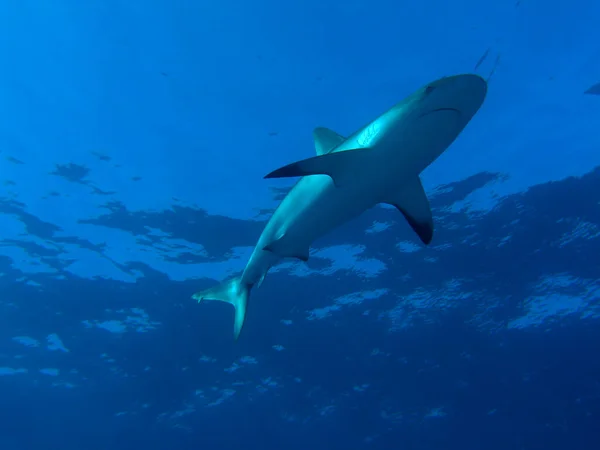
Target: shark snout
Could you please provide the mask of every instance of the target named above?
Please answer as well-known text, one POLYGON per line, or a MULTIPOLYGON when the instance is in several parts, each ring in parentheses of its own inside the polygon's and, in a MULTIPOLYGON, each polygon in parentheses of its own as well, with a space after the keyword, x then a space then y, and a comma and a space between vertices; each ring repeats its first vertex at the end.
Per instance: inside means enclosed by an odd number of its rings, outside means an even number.
POLYGON ((474 74, 462 74, 442 78, 431 83, 424 88, 424 95, 423 100, 428 105, 426 109, 430 112, 447 110, 459 112, 467 121, 476 113, 481 106, 485 98, 487 91, 487 83, 481 76, 474 74))

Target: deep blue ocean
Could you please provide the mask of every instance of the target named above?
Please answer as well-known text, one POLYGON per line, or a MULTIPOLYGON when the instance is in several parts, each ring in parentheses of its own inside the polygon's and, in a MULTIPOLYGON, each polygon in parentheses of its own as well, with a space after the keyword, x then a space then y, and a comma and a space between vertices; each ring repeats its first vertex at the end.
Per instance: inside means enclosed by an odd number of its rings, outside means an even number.
POLYGON ((600 450, 600 29, 598 0, 419 0, 220 0, 6 0, 0 4, 0 435, 0 450, 363 450, 600 450), (272 268, 261 287, 253 289, 239 340, 232 335, 233 307, 221 302, 195 302, 191 295, 242 273, 267 221, 297 179, 262 179, 276 168, 316 155, 312 129, 324 126, 346 137, 419 88, 440 77, 473 72, 489 81, 485 103, 449 149, 420 175, 435 220, 433 242, 424 245, 397 209, 378 205, 314 242, 308 262, 289 258, 272 268))

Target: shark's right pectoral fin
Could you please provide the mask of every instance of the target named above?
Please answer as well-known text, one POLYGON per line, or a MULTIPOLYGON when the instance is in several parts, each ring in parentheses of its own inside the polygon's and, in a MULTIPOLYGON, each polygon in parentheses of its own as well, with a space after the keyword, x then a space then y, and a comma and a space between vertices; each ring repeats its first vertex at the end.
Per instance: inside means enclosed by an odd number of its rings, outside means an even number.
POLYGON ((367 148, 362 148, 324 154, 292 163, 267 174, 264 178, 276 178, 299 177, 311 175, 327 175, 331 177, 335 185, 339 187, 351 181, 356 174, 367 164, 371 155, 371 150, 367 148))
POLYGON ((396 207, 402 213, 409 224, 419 237, 423 243, 427 245, 431 242, 433 235, 433 218, 428 199, 418 176, 398 192, 392 193, 387 197, 383 203, 387 203, 396 207))

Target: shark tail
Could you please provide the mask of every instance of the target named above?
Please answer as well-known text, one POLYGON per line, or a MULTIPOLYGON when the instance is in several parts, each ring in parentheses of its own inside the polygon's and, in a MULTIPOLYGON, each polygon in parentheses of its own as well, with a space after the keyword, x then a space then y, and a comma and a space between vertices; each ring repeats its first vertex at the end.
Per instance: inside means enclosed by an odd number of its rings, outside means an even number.
POLYGON ((200 303, 203 300, 220 301, 228 303, 234 306, 235 311, 234 322, 234 338, 237 340, 241 331, 245 318, 248 299, 252 285, 246 284, 242 282, 241 277, 236 277, 212 288, 195 293, 192 297, 200 303))

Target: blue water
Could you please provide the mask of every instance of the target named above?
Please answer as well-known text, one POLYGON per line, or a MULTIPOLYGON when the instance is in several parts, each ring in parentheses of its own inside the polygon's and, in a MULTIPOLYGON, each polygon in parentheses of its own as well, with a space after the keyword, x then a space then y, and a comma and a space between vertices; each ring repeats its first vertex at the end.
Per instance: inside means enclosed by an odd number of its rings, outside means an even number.
POLYGON ((347 449, 596 449, 600 447, 600 100, 593 87, 600 81, 600 1, 435 0, 201 1, 20 0, 3 2, 0 7, 0 450, 347 449), (233 342, 231 307, 222 303, 196 304, 189 296, 241 271, 269 216, 293 181, 261 178, 283 164, 315 155, 311 129, 321 125, 347 135, 423 85, 441 76, 474 71, 490 80, 487 102, 452 147, 422 175, 436 221, 433 243, 425 248, 395 209, 376 207, 315 243, 309 263, 287 261, 273 270, 251 299, 242 336, 233 342))

